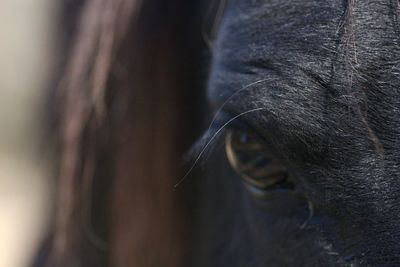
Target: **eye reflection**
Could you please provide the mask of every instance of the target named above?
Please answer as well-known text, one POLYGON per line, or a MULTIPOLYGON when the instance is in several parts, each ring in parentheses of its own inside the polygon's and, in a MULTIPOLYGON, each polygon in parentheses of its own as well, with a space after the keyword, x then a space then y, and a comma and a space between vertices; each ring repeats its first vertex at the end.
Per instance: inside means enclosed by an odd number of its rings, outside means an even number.
POLYGON ((273 156, 266 143, 251 132, 238 129, 232 129, 227 131, 225 143, 226 154, 231 166, 242 178, 247 188, 251 192, 257 195, 261 195, 265 192, 280 189, 293 189, 293 185, 288 180, 288 173, 286 167, 280 162, 278 158, 273 156))

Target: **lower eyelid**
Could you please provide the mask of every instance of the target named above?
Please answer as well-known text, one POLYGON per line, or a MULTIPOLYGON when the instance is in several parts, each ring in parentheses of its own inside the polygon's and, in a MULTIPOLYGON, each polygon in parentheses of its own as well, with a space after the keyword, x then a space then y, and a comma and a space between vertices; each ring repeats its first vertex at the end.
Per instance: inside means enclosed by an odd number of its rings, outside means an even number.
POLYGON ((235 140, 235 138, 240 138, 240 134, 249 134, 243 130, 236 130, 232 129, 227 132, 225 139, 225 147, 228 160, 235 171, 242 177, 243 181, 249 185, 254 186, 267 191, 287 181, 287 169, 282 163, 275 159, 273 155, 265 152, 268 148, 260 139, 253 137, 243 142, 241 139, 235 140), (254 143, 260 143, 260 148, 256 150, 246 148, 246 141, 251 145, 254 143), (257 161, 255 165, 253 160, 257 161))

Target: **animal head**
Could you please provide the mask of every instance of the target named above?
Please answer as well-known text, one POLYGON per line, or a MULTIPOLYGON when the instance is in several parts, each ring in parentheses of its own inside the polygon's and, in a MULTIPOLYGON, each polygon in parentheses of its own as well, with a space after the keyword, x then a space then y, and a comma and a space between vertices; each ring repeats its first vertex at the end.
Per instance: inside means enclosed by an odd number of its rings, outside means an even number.
POLYGON ((109 0, 67 0, 64 22, 75 21, 63 31, 70 42, 66 46, 65 67, 58 101, 61 133, 60 196, 53 248, 54 266, 185 266, 308 266, 400 266, 400 90, 400 37, 398 0, 357 0, 335 1, 300 0, 231 0, 223 1, 181 0, 161 1, 109 0), (208 114, 212 114, 210 126, 190 154, 195 158, 183 182, 173 186, 181 176, 179 166, 183 152, 191 143, 208 114), (217 19, 211 20, 213 40, 201 36, 202 21, 211 21, 205 10, 211 4, 217 19), (218 8, 209 2, 222 4, 218 8))
POLYGON ((251 1, 229 0, 215 41, 208 90, 209 100, 217 112, 212 128, 224 130, 220 142, 225 143, 225 149, 216 150, 213 157, 207 159, 208 172, 207 185, 203 193, 207 195, 207 217, 204 224, 206 235, 202 236, 205 266, 393 266, 399 263, 400 239, 400 201, 399 164, 400 112, 399 108, 400 90, 399 1, 273 1, 251 1))

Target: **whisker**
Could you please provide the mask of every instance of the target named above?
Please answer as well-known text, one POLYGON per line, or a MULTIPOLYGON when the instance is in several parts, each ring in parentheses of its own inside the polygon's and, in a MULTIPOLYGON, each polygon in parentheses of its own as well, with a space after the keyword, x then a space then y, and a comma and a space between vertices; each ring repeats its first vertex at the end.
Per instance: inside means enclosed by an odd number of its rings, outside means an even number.
POLYGON ((226 99, 224 102, 218 109, 215 113, 215 114, 211 122, 207 131, 211 131, 210 130, 213 125, 225 106, 235 97, 240 93, 247 89, 248 89, 253 86, 262 82, 264 82, 268 80, 269 79, 263 79, 256 81, 249 84, 238 90, 226 99))
POLYGON ((176 188, 183 182, 196 166, 198 162, 206 150, 209 146, 219 134, 222 130, 232 122, 238 118, 249 113, 250 113, 262 110, 266 110, 266 108, 256 108, 241 113, 237 115, 230 119, 219 128, 211 137, 201 150, 193 163, 189 169, 186 173, 174 186, 174 188, 176 188))

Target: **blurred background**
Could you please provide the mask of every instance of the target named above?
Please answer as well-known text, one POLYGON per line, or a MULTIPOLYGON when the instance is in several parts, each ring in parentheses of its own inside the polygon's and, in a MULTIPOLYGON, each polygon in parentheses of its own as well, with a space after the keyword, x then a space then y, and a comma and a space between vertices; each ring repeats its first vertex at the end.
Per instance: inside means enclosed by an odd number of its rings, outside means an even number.
POLYGON ((49 214, 54 204, 53 185, 51 181, 48 147, 40 132, 43 128, 44 107, 44 95, 48 87, 48 78, 52 69, 54 45, 53 36, 55 16, 55 1, 49 0, 2 0, 0 6, 0 176, 0 267, 28 267, 33 256, 37 251, 39 242, 43 240, 49 220, 49 214))

